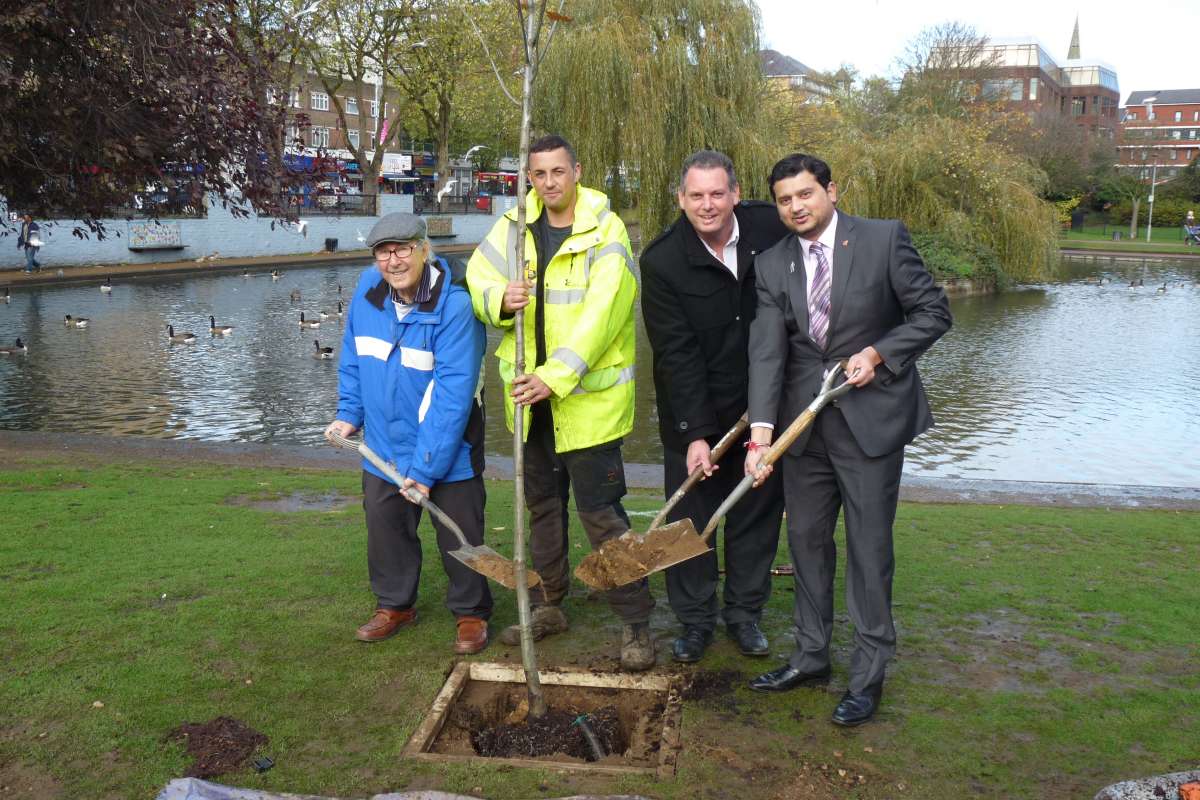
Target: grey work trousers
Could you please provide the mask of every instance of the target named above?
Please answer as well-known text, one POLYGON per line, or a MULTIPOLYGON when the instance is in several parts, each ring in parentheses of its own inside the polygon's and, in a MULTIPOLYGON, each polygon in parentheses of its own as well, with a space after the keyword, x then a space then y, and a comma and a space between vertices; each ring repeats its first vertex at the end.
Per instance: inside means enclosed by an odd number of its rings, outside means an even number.
POLYGON ((849 689, 858 694, 883 684, 886 666, 896 650, 896 635, 891 610, 894 567, 893 530, 903 463, 903 449, 877 458, 868 457, 858 445, 839 408, 831 405, 817 416, 808 442, 801 456, 785 455, 782 463, 788 537, 795 575, 794 621, 798 646, 790 658, 791 666, 806 672, 819 672, 830 667, 830 645, 833 623, 833 594, 837 555, 834 533, 839 511, 844 508, 847 550, 846 567, 846 605, 854 630, 849 689))
MULTIPOLYGON (((405 611, 416 603, 422 560, 422 545, 417 535, 422 509, 404 498, 394 484, 364 470, 362 478, 367 529, 368 563, 371 589, 376 596, 378 607, 405 611)), ((446 607, 457 617, 470 616, 488 619, 492 613, 493 602, 487 580, 447 553, 461 546, 456 535, 434 518, 433 523, 443 567, 448 577, 446 607)), ((466 480, 434 484, 429 498, 459 525, 470 545, 483 544, 484 510, 486 494, 482 477, 477 476, 466 480)))
MULTIPOLYGON (((530 550, 532 565, 542 579, 542 591, 531 593, 532 605, 560 605, 567 594, 570 580, 568 502, 573 491, 578 516, 593 550, 609 539, 618 537, 630 529, 629 519, 620 501, 627 492, 619 440, 563 453, 555 453, 552 413, 547 402, 535 404, 525 450, 524 479, 526 502, 530 515, 530 550)), ((606 591, 604 595, 616 615, 627 625, 648 621, 654 605, 647 579, 606 591)))

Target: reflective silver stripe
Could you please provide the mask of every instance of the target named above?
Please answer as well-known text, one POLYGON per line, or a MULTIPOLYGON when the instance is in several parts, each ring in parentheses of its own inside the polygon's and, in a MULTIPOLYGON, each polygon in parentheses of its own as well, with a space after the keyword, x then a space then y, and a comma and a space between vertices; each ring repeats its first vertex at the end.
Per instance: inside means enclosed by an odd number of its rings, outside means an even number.
MULTIPOLYGON (((616 381, 605 389, 610 389, 616 386, 632 381, 635 376, 635 370, 633 365, 632 365, 621 370, 616 381)), ((581 385, 578 385, 572 390, 572 394, 584 394, 589 392, 585 389, 581 385)))
POLYGON ((606 207, 597 216, 598 225, 603 224, 606 219, 611 215, 611 212, 606 205, 606 207))
POLYGON ((588 364, 577 354, 568 348, 560 347, 550 354, 550 358, 558 360, 566 365, 570 368, 581 378, 588 372, 588 364))
POLYGON ((621 254, 625 262, 631 273, 635 275, 633 265, 632 259, 624 245, 619 242, 613 242, 601 248, 596 256, 598 259, 610 254, 617 253, 621 254))
POLYGON ((586 294, 586 289, 571 289, 567 290, 559 289, 551 289, 546 291, 545 296, 545 302, 548 304, 569 304, 580 303, 584 301, 586 294))
POLYGON ((484 292, 484 299, 485 311, 495 324, 498 324, 499 320, 492 314, 492 301, 493 293, 501 287, 492 286, 485 289, 484 292))
POLYGON ((507 264, 501 254, 490 240, 484 239, 478 246, 478 252, 500 273, 506 275, 508 274, 507 264))
POLYGON ((508 271, 509 281, 514 281, 518 277, 523 277, 521 274, 521 265, 517 263, 517 223, 516 219, 509 219, 509 269, 508 271))

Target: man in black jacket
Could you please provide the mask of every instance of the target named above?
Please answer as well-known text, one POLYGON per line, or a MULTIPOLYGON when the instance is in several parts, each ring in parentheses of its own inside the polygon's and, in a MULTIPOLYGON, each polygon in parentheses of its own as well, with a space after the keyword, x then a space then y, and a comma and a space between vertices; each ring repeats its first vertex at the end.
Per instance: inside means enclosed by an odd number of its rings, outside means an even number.
MULTIPOLYGON (((665 468, 665 496, 670 497, 692 471, 699 468, 708 476, 669 515, 668 522, 690 517, 701 528, 742 478, 743 447, 732 447, 716 464, 711 460, 711 445, 736 423, 747 407, 749 329, 757 308, 753 259, 788 233, 772 204, 742 201, 732 162, 723 154, 705 149, 685 159, 677 197, 682 213, 677 221, 645 249, 641 259, 643 313, 654 359, 654 377, 665 468)), ((776 477, 749 494, 729 512, 724 529, 725 578, 722 615, 728 632, 744 655, 765 656, 769 643, 759 628, 759 619, 770 592, 770 568, 776 554, 783 507, 781 487, 776 477)), ((680 662, 699 661, 712 638, 718 616, 716 535, 709 553, 670 568, 666 574, 669 602, 684 630, 673 646, 673 657, 680 662)))

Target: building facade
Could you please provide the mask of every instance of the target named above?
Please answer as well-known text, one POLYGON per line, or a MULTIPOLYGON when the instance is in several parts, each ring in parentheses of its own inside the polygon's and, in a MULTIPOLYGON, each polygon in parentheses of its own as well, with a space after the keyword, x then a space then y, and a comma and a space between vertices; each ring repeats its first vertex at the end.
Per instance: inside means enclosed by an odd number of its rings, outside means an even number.
POLYGON ((1177 176, 1181 169, 1200 156, 1200 89, 1148 90, 1132 92, 1127 99, 1121 115, 1121 133, 1118 145, 1117 169, 1123 173, 1132 175, 1142 181, 1160 183, 1177 176))
MULTIPOLYGON (((1034 37, 989 40, 971 55, 968 63, 961 66, 981 74, 980 99, 1032 113, 1052 113, 1067 116, 1090 137, 1114 139, 1118 128, 1119 84, 1116 70, 1102 62, 1075 57, 1059 61, 1052 57, 1046 47, 1034 37)), ((1073 53, 1078 52, 1078 34, 1077 29, 1070 48, 1073 53)))

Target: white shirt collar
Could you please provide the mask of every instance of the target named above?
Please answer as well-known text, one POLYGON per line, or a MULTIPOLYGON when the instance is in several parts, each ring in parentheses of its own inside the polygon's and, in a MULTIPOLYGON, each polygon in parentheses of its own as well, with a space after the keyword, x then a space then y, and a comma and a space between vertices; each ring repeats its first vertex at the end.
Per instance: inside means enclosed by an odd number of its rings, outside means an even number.
MULTIPOLYGON (((836 229, 838 221, 838 214, 835 208, 829 223, 817 240, 824 248, 827 257, 831 264, 836 242, 836 229)), ((803 254, 806 259, 810 257, 810 249, 812 242, 799 236, 803 254)))
MULTIPOLYGON (((722 247, 722 251, 728 251, 732 246, 735 250, 740 238, 740 230, 736 214, 733 214, 733 226, 730 238, 722 247)), ((718 260, 724 261, 723 256, 716 251, 705 239, 697 234, 705 248, 718 260)))

